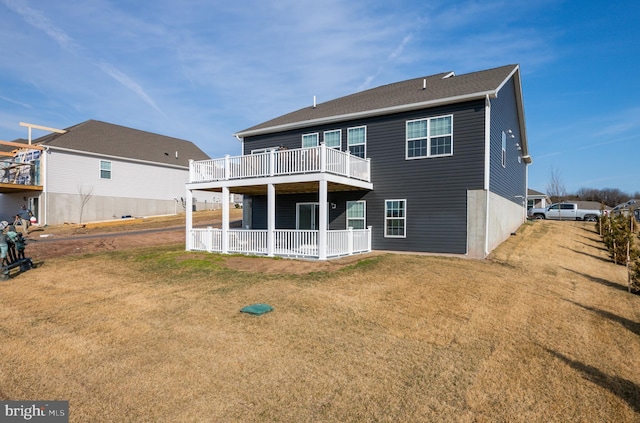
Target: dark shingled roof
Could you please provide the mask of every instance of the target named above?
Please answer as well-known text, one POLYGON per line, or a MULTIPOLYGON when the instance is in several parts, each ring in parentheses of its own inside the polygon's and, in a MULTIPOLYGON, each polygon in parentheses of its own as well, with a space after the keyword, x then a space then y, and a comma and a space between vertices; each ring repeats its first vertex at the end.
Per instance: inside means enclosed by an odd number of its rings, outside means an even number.
POLYGON ((89 120, 65 129, 67 132, 63 134, 54 133, 38 138, 32 142, 36 144, 104 155, 187 167, 189 159, 198 160, 206 160, 210 158, 192 142, 117 125, 94 120, 89 120))
MULTIPOLYGON (((326 123, 342 121, 359 117, 373 116, 455 102, 467 99, 481 98, 486 95, 495 96, 504 83, 518 70, 518 65, 509 65, 491 69, 455 76, 452 71, 390 84, 357 93, 322 103, 317 104, 315 108, 311 106, 284 115, 236 133, 240 137, 262 134, 326 123), (422 88, 426 79, 426 89, 422 88)), ((518 80, 516 90, 520 89, 518 80)))

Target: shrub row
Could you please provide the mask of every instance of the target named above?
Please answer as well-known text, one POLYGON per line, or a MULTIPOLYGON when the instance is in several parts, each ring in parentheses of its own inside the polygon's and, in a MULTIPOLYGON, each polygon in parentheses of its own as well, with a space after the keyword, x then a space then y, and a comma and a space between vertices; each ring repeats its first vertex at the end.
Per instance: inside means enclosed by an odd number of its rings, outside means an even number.
POLYGON ((596 229, 600 234, 612 260, 615 264, 626 265, 628 272, 628 284, 629 292, 636 292, 640 291, 640 248, 638 236, 638 224, 634 217, 634 213, 625 214, 621 213, 614 216, 608 215, 602 215, 596 223, 596 229))

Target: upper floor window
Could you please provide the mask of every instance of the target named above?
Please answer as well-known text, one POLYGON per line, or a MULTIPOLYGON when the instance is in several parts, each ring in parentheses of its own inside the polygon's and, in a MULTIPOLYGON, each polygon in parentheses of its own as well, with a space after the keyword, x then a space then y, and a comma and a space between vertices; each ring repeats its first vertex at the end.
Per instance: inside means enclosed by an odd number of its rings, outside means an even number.
POLYGON ((347 128, 347 145, 350 153, 355 156, 362 158, 366 158, 366 126, 347 128))
POLYGON ((101 160, 100 163, 100 178, 103 179, 111 179, 111 162, 109 161, 105 161, 101 160))
POLYGON ((406 121, 406 137, 407 141, 406 154, 407 159, 453 155, 452 115, 445 116, 406 121))
POLYGON ((384 236, 387 237, 406 238, 406 200, 402 199, 403 200, 385 200, 385 231, 384 236))
POLYGON ((366 217, 365 201, 347 201, 347 228, 360 229, 365 229, 365 215, 366 217))
POLYGON ((502 161, 502 167, 506 167, 506 144, 507 136, 505 132, 503 130, 502 135, 502 155, 501 153, 502 161))
POLYGON ((302 137, 302 148, 318 147, 319 143, 319 134, 317 133, 312 133, 310 134, 303 134, 302 137))
POLYGON ((337 130, 325 131, 323 136, 324 142, 326 146, 332 148, 341 149, 341 130, 337 130))

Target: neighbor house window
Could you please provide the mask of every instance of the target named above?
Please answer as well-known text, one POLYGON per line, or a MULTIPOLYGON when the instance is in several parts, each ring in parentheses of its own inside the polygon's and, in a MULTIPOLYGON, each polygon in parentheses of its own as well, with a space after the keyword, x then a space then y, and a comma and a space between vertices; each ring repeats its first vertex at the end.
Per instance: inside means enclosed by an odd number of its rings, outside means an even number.
POLYGON ((313 133, 311 134, 306 134, 302 135, 302 148, 318 147, 319 143, 319 134, 317 133, 313 133))
POLYGON ((365 229, 365 216, 366 214, 365 201, 347 201, 347 228, 360 229, 365 229))
POLYGON ((431 157, 452 155, 453 147, 452 124, 452 115, 445 116, 406 121, 406 159, 431 157))
POLYGON ((348 128, 347 133, 347 145, 350 153, 355 156, 362 158, 366 158, 366 129, 365 125, 360 127, 348 128))
POLYGON ((406 200, 385 200, 385 237, 395 237, 402 238, 406 237, 406 200))
POLYGON ((100 178, 103 179, 111 179, 111 162, 109 161, 100 161, 100 178))
POLYGON ((341 149, 341 130, 333 130, 329 131, 325 131, 323 136, 324 142, 326 146, 331 148, 335 148, 339 150, 341 149))
POLYGON ((503 130, 502 135, 502 156, 501 154, 502 160, 502 167, 506 167, 506 144, 507 136, 505 132, 503 130))

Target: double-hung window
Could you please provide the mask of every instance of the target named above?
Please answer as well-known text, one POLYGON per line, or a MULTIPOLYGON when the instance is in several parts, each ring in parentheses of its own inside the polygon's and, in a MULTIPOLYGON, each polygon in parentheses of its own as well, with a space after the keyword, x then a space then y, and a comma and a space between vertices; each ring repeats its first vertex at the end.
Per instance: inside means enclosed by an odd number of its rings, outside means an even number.
POLYGON ((362 158, 366 158, 366 126, 347 128, 347 144, 350 154, 362 158))
POLYGON ((323 137, 326 147, 335 148, 339 150, 341 149, 341 130, 339 129, 337 130, 325 131, 323 137))
POLYGON ((384 237, 406 238, 406 200, 402 199, 403 200, 385 200, 385 230, 384 237))
POLYGON ((319 143, 319 134, 317 133, 312 133, 310 134, 303 134, 302 137, 302 148, 318 147, 319 143))
POLYGON ((100 163, 100 178, 103 179, 111 179, 111 162, 109 161, 105 161, 101 160, 100 163))
POLYGON ((365 229, 366 203, 365 201, 347 201, 347 228, 360 229, 365 229))
POLYGON ((406 159, 433 157, 453 155, 453 150, 452 115, 438 117, 412 120, 406 122, 406 159))

